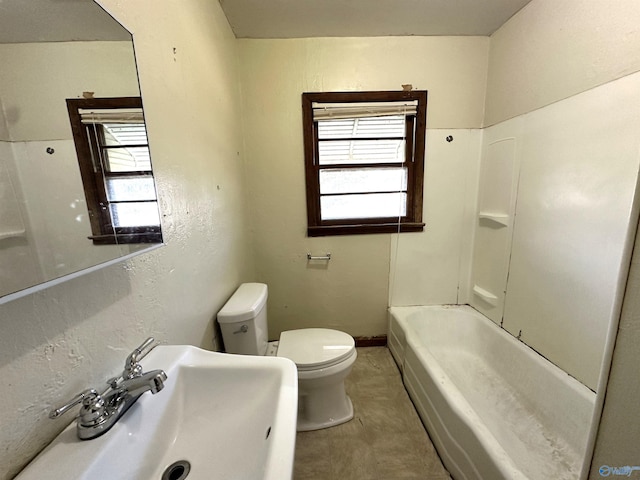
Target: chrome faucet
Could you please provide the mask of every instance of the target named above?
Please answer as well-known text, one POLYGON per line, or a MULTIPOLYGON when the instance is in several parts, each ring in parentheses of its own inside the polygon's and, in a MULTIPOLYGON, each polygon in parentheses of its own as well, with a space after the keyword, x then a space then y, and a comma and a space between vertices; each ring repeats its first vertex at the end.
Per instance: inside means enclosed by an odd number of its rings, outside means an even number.
POLYGON ((122 374, 109 380, 107 389, 101 393, 94 389, 85 390, 63 405, 50 412, 49 418, 54 419, 62 415, 78 404, 83 403, 77 419, 77 434, 82 441, 94 438, 107 432, 135 402, 144 393, 149 390, 153 394, 158 393, 164 386, 167 376, 163 370, 155 370, 144 373, 139 361, 156 346, 153 337, 150 337, 127 357, 122 374))
POLYGON ((121 395, 127 395, 133 397, 138 397, 146 391, 150 391, 154 395, 164 388, 164 382, 167 378, 166 373, 162 370, 154 370, 144 373, 132 378, 123 380, 117 384, 115 391, 121 395))

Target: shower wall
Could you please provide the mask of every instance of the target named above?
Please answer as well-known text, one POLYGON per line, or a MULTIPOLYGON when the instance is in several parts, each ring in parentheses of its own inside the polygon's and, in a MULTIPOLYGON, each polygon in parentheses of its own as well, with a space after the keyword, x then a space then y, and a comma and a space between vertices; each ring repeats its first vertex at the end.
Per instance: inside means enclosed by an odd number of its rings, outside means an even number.
POLYGON ((473 232, 473 219, 475 215, 482 134, 482 129, 433 130, 427 128, 427 149, 425 161, 425 180, 423 200, 423 219, 426 228, 423 232, 394 234, 391 239, 391 264, 389 284, 389 305, 396 306, 456 304, 466 302, 469 294, 468 283, 463 280, 469 278, 473 232))
MULTIPOLYGON (((639 145, 637 135, 640 93, 637 74, 640 69, 640 10, 634 0, 623 0, 613 3, 585 0, 558 2, 551 0, 534 0, 491 36, 485 114, 484 149, 483 162, 488 159, 487 147, 496 141, 513 138, 512 159, 520 181, 505 188, 517 187, 517 206, 511 205, 513 236, 507 235, 504 254, 511 261, 507 283, 502 269, 502 279, 484 289, 498 297, 506 291, 506 300, 495 307, 494 320, 499 319, 504 306, 504 327, 595 390, 602 367, 606 371, 603 355, 611 346, 616 324, 616 302, 620 293, 619 282, 625 279, 630 232, 636 227, 631 212, 637 175, 639 145)), ((477 294, 470 300, 478 306, 484 302, 477 294)), ((488 183, 485 188, 496 189, 496 185, 488 183)), ((474 273, 471 287, 479 277, 474 273)))
POLYGON ((640 67, 640 11, 632 0, 611 4, 590 0, 566 2, 534 0, 491 36, 484 129, 480 131, 480 144, 463 151, 439 141, 438 136, 428 137, 426 182, 441 172, 442 152, 457 151, 460 162, 448 160, 446 171, 457 176, 457 182, 425 187, 425 219, 430 238, 448 235, 442 242, 428 245, 418 234, 393 236, 391 250, 390 305, 413 305, 443 303, 469 303, 596 391, 606 349, 610 347, 621 283, 625 276, 630 234, 635 227, 632 210, 639 161, 637 132, 640 98, 636 73, 640 67), (441 200, 437 209, 430 205, 429 196, 435 193, 441 200), (473 156, 482 158, 479 172, 474 168, 473 156))
POLYGON ((16 290, 38 283, 42 279, 37 252, 33 244, 33 238, 28 232, 27 213, 24 208, 23 196, 21 191, 11 142, 0 139, 0 284, 5 288, 16 290))
POLYGON ((636 222, 631 213, 639 164, 640 139, 637 134, 640 116, 640 74, 634 74, 489 128, 485 130, 481 191, 504 192, 503 204, 488 209, 505 215, 507 226, 500 228, 484 224, 482 217, 478 220, 472 278, 474 293, 470 303, 510 332, 594 390, 597 385, 609 326, 617 312, 614 307, 621 277, 625 273, 630 231, 636 222), (506 145, 503 157, 503 179, 498 175, 486 175, 497 163, 495 145, 506 145), (494 241, 503 232, 504 242, 494 241), (494 304, 486 295, 495 296, 494 304))

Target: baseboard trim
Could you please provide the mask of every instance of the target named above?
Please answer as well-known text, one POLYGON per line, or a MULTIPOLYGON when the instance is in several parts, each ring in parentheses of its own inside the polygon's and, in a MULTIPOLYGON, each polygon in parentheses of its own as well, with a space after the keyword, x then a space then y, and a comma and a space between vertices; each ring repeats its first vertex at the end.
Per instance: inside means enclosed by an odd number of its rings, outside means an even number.
POLYGON ((378 347, 387 345, 387 335, 381 335, 379 336, 360 336, 354 337, 356 347, 378 347))

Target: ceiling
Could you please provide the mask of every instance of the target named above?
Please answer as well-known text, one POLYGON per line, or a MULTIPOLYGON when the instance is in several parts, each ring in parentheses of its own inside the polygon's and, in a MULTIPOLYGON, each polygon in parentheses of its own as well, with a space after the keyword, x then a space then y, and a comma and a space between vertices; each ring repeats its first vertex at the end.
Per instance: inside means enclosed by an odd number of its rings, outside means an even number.
MULTIPOLYGON (((490 35, 531 0, 219 0, 237 38, 355 37, 371 36, 490 35)), ((51 41, 126 40, 130 35, 92 0, 0 0, 0 43, 17 43, 51 41)))
POLYGON ((237 38, 347 37, 380 36, 490 35, 531 0, 219 0, 237 38))

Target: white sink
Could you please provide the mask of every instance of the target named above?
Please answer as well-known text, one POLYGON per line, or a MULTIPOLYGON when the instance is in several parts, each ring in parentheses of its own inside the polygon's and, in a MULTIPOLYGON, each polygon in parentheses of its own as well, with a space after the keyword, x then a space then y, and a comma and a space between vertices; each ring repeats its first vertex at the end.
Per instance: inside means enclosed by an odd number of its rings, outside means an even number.
POLYGON ((75 420, 37 457, 23 471, 15 480, 44 479, 162 480, 165 470, 176 462, 185 460, 191 465, 187 477, 180 476, 183 467, 176 465, 169 479, 204 480, 284 480, 292 478, 297 412, 297 373, 295 363, 283 358, 234 355, 216 353, 189 346, 157 346, 141 362, 145 370, 162 369, 167 373, 165 388, 156 394, 144 393, 106 434, 91 440, 78 440, 75 420))

